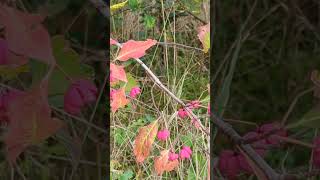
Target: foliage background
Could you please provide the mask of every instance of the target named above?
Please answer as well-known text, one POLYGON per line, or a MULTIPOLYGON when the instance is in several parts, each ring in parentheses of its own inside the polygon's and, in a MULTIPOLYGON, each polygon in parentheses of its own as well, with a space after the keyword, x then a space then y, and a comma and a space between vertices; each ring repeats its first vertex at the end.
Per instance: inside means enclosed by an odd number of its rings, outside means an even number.
MULTIPOLYGON (((247 0, 243 1, 215 1, 213 26, 215 39, 213 44, 214 50, 211 80, 215 87, 213 91, 215 99, 215 109, 242 135, 259 125, 276 121, 281 122, 284 118, 286 113, 291 112, 285 125, 290 126, 289 135, 305 142, 312 143, 312 138, 318 134, 319 122, 319 100, 310 89, 315 86, 310 79, 312 71, 320 69, 319 52, 319 31, 320 25, 319 2, 310 0, 302 1, 264 1, 247 0), (293 109, 288 108, 298 97, 298 100, 293 109), (226 76, 233 73, 231 82, 226 76), (235 68, 231 68, 232 62, 236 63, 235 68), (241 39, 241 43, 237 46, 236 42, 241 39), (311 114, 305 115, 311 110, 313 110, 311 114), (311 116, 315 121, 309 121, 311 116), (293 127, 298 121, 299 124, 293 127)), ((297 145, 287 144, 281 148, 273 149, 268 153, 266 160, 272 167, 281 172, 307 172, 310 166, 311 149, 297 145)), ((219 132, 214 140, 215 163, 217 161, 220 150, 233 148, 229 140, 219 132)), ((248 179, 248 175, 242 174, 238 179, 248 179)), ((219 174, 218 169, 215 173, 219 174)))
MULTIPOLYGON (((170 45, 159 45, 148 51, 142 60, 173 93, 186 102, 193 100, 200 100, 203 107, 195 113, 200 116, 205 126, 209 127, 208 120, 206 116, 206 109, 209 98, 208 86, 209 82, 209 57, 200 50, 202 46, 197 36, 197 28, 209 22, 209 1, 195 0, 184 0, 178 1, 164 0, 159 1, 133 0, 129 0, 127 5, 121 9, 113 13, 111 17, 111 37, 121 42, 125 42, 131 39, 136 40, 155 39, 161 42, 174 42, 192 47, 188 48, 170 45)), ((181 107, 175 102, 153 83, 140 66, 133 61, 129 61, 125 66, 126 72, 130 74, 133 78, 129 83, 131 88, 133 84, 139 85, 142 90, 142 94, 136 99, 132 99, 132 105, 119 111, 111 116, 111 175, 112 179, 155 179, 160 178, 155 174, 153 164, 153 158, 159 155, 160 150, 164 148, 170 148, 170 144, 178 137, 178 142, 175 148, 176 152, 184 145, 188 145, 192 147, 193 153, 191 161, 181 162, 177 171, 163 174, 162 178, 173 179, 201 179, 206 177, 208 169, 207 166, 208 160, 206 154, 208 140, 202 135, 200 131, 191 126, 189 120, 180 120, 175 113, 181 107), (140 166, 136 164, 132 149, 133 145, 133 141, 138 131, 137 129, 158 118, 160 118, 160 129, 168 128, 171 133, 170 137, 171 141, 163 143, 156 140, 150 158, 140 166)), ((111 49, 111 60, 115 58, 116 48, 111 49)), ((124 1, 119 1, 113 0, 110 5, 113 5, 124 1)))
MULTIPOLYGON (((71 116, 62 111, 63 106, 63 95, 53 94, 49 95, 49 104, 54 107, 53 114, 61 119, 67 124, 67 128, 40 144, 32 147, 22 154, 18 160, 18 165, 13 169, 11 169, 5 159, 3 148, 0 154, 0 179, 32 179, 36 180, 73 179, 106 179, 106 163, 107 155, 103 152, 107 151, 109 141, 105 138, 106 132, 104 114, 106 110, 105 105, 105 96, 102 92, 98 101, 84 111, 80 117, 71 116), (97 105, 96 112, 93 108, 97 105), (87 127, 92 127, 89 131, 87 127), (98 127, 100 131, 96 130, 98 127)), ((104 18, 92 5, 89 1, 81 0, 23 0, 19 1, 12 1, 11 5, 25 12, 47 14, 48 16, 43 23, 49 32, 52 39, 58 37, 65 40, 72 50, 68 50, 61 44, 53 42, 53 46, 62 51, 59 55, 55 54, 58 61, 64 62, 64 67, 69 72, 77 72, 80 64, 80 69, 81 73, 88 73, 95 83, 99 91, 105 89, 107 80, 106 77, 105 53, 106 43, 105 39, 106 35, 106 22, 104 18)), ((23 72, 17 72, 11 76, 2 66, 0 71, 1 79, 1 85, 5 84, 22 90, 30 87, 32 83, 42 77, 44 68, 41 64, 31 60, 23 72)), ((49 91, 54 91, 63 87, 67 87, 66 82, 58 78, 54 86, 50 87, 49 91)), ((6 131, 5 125, 1 129, 2 133, 6 131)), ((1 92, 5 89, 2 85, 1 92)), ((1 141, 1 146, 4 146, 1 141)))

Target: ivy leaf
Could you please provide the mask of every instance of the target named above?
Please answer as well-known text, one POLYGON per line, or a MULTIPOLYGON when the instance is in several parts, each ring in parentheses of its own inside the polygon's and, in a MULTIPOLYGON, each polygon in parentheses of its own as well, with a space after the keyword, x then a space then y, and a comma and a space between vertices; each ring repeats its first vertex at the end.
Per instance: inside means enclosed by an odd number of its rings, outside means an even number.
POLYGON ((157 133, 158 131, 158 121, 154 121, 148 125, 140 128, 138 134, 135 139, 134 146, 134 154, 138 163, 142 163, 149 155, 151 149, 157 133))
POLYGON ((5 29, 5 38, 7 41, 9 49, 16 54, 21 55, 32 58, 47 64, 53 64, 55 61, 52 51, 50 37, 48 32, 41 23, 45 17, 35 14, 26 13, 4 5, 0 5, 0 21, 5 29))
POLYGON ((30 90, 22 94, 17 98, 15 98, 9 103, 8 110, 8 116, 10 120, 8 131, 5 135, 4 140, 6 147, 7 159, 11 164, 15 163, 16 159, 28 146, 40 143, 52 135, 63 126, 63 122, 57 119, 51 117, 51 110, 49 106, 47 96, 48 98, 47 89, 48 85, 47 82, 44 82, 39 85, 34 87, 30 90))
POLYGON ((111 103, 110 107, 111 105, 112 112, 116 112, 118 109, 123 107, 129 103, 129 101, 126 97, 125 93, 125 89, 123 88, 119 88, 121 89, 115 90, 115 91, 112 95, 112 99, 111 103))
POLYGON ((115 58, 121 61, 126 61, 131 58, 139 58, 145 55, 145 51, 156 44, 157 42, 156 40, 148 39, 145 41, 139 41, 129 40, 128 42, 124 43, 121 49, 117 58, 115 58))
POLYGON ((122 8, 127 4, 128 0, 125 1, 114 5, 113 4, 110 8, 111 12, 114 12, 122 8))
POLYGON ((179 165, 179 161, 177 159, 172 161, 169 161, 169 150, 164 150, 159 153, 161 154, 160 156, 155 158, 154 163, 155 171, 156 171, 158 175, 162 175, 163 172, 169 172, 173 170, 179 165))
POLYGON ((202 43, 204 52, 207 53, 210 47, 210 22, 209 24, 202 26, 201 25, 198 29, 198 37, 201 42, 202 43))
POLYGON ((128 82, 126 74, 124 69, 123 66, 119 66, 115 64, 111 63, 110 64, 110 82, 114 82, 119 80, 124 82, 128 82))

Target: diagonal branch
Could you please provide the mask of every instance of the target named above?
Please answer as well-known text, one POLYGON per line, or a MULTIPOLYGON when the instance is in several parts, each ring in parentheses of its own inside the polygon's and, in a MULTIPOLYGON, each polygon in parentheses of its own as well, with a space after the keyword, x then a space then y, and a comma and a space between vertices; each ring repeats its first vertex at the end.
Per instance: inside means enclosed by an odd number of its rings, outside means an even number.
MULTIPOLYGON (((231 138, 231 139, 236 145, 240 152, 244 153, 244 155, 250 159, 255 166, 257 170, 257 171, 261 172, 266 179, 275 180, 279 179, 280 177, 265 161, 260 155, 256 153, 254 149, 249 145, 245 144, 243 144, 244 140, 243 139, 232 127, 232 126, 225 122, 222 118, 218 117, 215 113, 211 112, 212 118, 213 116, 213 121, 212 121, 222 132, 231 138)), ((134 58, 145 70, 151 77, 154 82, 164 91, 177 102, 183 106, 186 111, 187 111, 189 116, 199 122, 200 128, 200 130, 210 137, 210 133, 208 129, 204 127, 199 119, 188 107, 185 103, 174 94, 165 86, 162 83, 154 73, 138 58, 134 58)), ((118 43, 115 44, 120 48, 122 47, 122 44, 118 43)))

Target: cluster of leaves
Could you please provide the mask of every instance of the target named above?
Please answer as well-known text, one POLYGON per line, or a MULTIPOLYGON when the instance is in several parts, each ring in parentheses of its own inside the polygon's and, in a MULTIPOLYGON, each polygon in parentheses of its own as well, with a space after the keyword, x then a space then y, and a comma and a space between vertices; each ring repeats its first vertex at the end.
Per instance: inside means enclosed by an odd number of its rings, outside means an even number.
POLYGON ((79 60, 79 56, 74 50, 69 47, 68 43, 61 34, 51 38, 47 30, 42 23, 46 17, 39 14, 30 14, 5 5, 0 5, 0 25, 1 29, 0 48, 0 66, 4 69, 0 72, 3 79, 12 80, 20 74, 26 72, 26 67, 31 69, 31 82, 23 85, 23 89, 17 89, 4 85, 8 89, 0 94, 0 118, 1 124, 5 127, 6 131, 4 135, 5 150, 7 159, 11 164, 15 164, 18 156, 30 146, 39 144, 56 133, 66 125, 63 121, 54 116, 52 112, 51 106, 58 108, 63 107, 65 112, 79 117, 84 107, 96 101, 98 93, 97 88, 91 79, 94 75, 93 70, 89 66, 81 64, 79 60))
MULTIPOLYGON (((141 92, 139 86, 131 86, 127 77, 124 66, 118 65, 120 61, 123 63, 131 59, 138 59, 144 56, 148 49, 157 44, 157 40, 148 39, 145 41, 138 41, 130 40, 121 44, 114 39, 110 39, 110 45, 115 45, 120 48, 116 57, 110 64, 110 78, 111 88, 110 92, 111 106, 112 113, 116 113, 121 108, 125 107, 130 103, 130 99, 127 97, 134 98, 141 92)), ((144 162, 149 156, 156 137, 158 137, 159 141, 166 141, 170 137, 170 132, 166 129, 158 131, 159 127, 159 120, 155 120, 148 125, 139 128, 139 131, 134 142, 133 152, 137 163, 140 164, 144 162)), ((159 156, 154 158, 154 167, 157 174, 161 175, 165 172, 171 171, 177 168, 179 164, 178 157, 182 160, 191 158, 192 151, 189 146, 183 146, 178 155, 171 150, 167 149, 161 151, 159 156)), ((207 53, 210 46, 210 35, 209 31, 210 25, 209 24, 199 27, 198 36, 204 47, 204 52, 207 53)), ((187 105, 191 109, 196 109, 200 107, 200 101, 193 101, 187 105)), ((183 108, 178 111, 179 118, 186 119, 189 115, 183 108)), ((123 7, 126 2, 112 6, 116 9, 123 7)), ((197 129, 198 126, 195 120, 191 121, 197 129)))

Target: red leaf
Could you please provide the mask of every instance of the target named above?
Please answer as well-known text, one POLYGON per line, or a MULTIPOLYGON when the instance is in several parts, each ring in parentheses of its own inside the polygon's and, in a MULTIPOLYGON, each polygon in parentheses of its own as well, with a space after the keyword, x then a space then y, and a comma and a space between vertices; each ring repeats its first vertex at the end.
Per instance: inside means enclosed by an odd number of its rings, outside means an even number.
POLYGON ((128 42, 124 43, 121 49, 117 58, 118 60, 122 61, 126 61, 131 58, 139 58, 145 55, 145 51, 157 43, 157 41, 156 40, 148 39, 145 41, 137 41, 129 40, 128 42))
POLYGON ((127 79, 125 71, 123 67, 124 66, 119 66, 112 63, 110 63, 110 82, 115 82, 119 80, 126 82, 127 82, 127 79))
POLYGON ((22 56, 15 55, 15 54, 9 51, 8 45, 7 41, 1 38, 0 39, 0 65, 4 65, 19 66, 27 63, 28 61, 28 59, 26 57, 22 56))
POLYGON ((179 161, 177 159, 172 161, 169 161, 169 150, 164 150, 159 154, 161 154, 160 156, 155 158, 154 162, 154 166, 156 171, 158 175, 160 175, 164 172, 166 171, 169 172, 173 170, 179 165, 179 161))
POLYGON ((113 94, 112 95, 111 100, 112 98, 111 106, 112 112, 116 112, 118 109, 123 107, 129 103, 129 101, 126 97, 125 93, 125 89, 124 88, 120 88, 122 89, 115 90, 113 94))
POLYGON ((7 6, 1 5, 0 8, 0 21, 5 28, 5 38, 7 41, 9 49, 13 52, 18 55, 26 56, 30 58, 33 58, 45 63, 49 64, 53 64, 55 61, 54 57, 52 53, 51 42, 50 37, 47 31, 41 23, 44 18, 39 15, 25 13, 7 6))
POLYGON ((8 106, 8 116, 10 119, 10 123, 8 129, 8 131, 5 135, 4 140, 6 147, 7 158, 10 163, 15 163, 16 159, 28 146, 33 145, 39 143, 43 141, 55 133, 59 129, 63 126, 63 122, 55 118, 51 118, 51 110, 48 103, 47 94, 47 82, 45 82, 40 84, 40 86, 35 87, 19 96, 11 101, 8 106))
POLYGON ((110 45, 113 45, 119 43, 117 41, 111 38, 110 39, 110 45))

